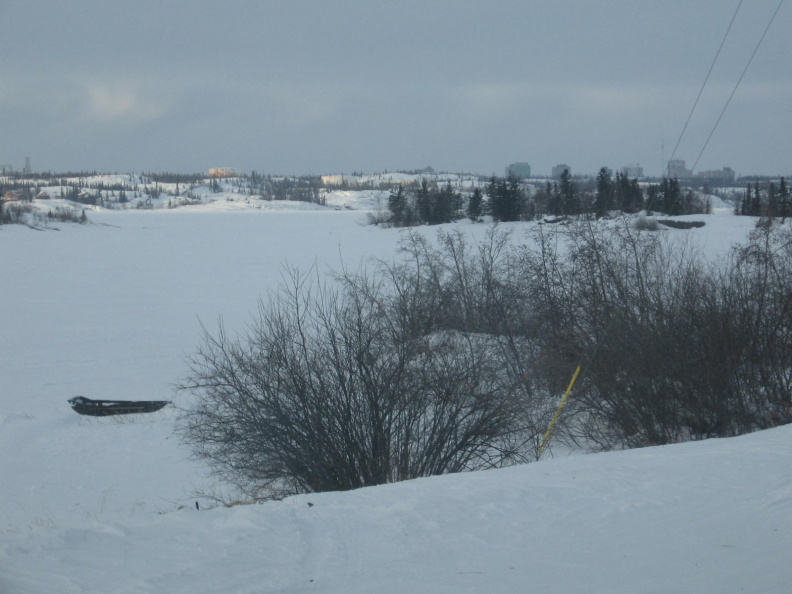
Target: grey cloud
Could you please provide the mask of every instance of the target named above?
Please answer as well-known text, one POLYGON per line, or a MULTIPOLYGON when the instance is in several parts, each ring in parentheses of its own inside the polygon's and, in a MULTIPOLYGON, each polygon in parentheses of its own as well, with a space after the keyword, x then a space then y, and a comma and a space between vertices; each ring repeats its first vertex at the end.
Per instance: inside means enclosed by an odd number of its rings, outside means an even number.
MULTIPOLYGON (((673 145, 734 9, 719 0, 647 2, 620 0, 521 1, 411 0, 360 3, 349 0, 239 0, 222 3, 197 0, 123 2, 119 0, 75 0, 71 2, 12 0, 0 3, 0 20, 11 23, 1 40, 0 117, 4 132, 0 162, 17 162, 23 154, 45 168, 175 169, 196 170, 218 163, 278 173, 327 172, 425 166, 498 173, 512 160, 529 160, 540 173, 558 162, 568 162, 577 172, 641 161, 650 173, 660 172, 661 145, 673 145)), ((785 62, 792 45, 787 35, 792 11, 783 8, 700 165, 707 168, 730 165, 742 173, 785 173, 790 169, 788 132, 792 119, 785 102, 792 79, 785 62)), ((692 162, 777 3, 773 0, 746 0, 679 156, 692 162)))

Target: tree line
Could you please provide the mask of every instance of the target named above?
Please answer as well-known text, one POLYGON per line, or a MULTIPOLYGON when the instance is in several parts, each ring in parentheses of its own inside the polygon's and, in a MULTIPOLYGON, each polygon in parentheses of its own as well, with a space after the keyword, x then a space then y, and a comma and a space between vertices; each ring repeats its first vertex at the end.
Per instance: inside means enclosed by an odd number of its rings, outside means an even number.
POLYGON ((431 225, 451 222, 466 217, 473 221, 480 221, 485 214, 497 222, 529 220, 544 216, 570 216, 583 214, 601 218, 613 211, 635 213, 644 210, 671 215, 707 213, 712 205, 691 190, 683 191, 677 180, 664 178, 660 183, 641 188, 636 179, 630 179, 619 171, 614 177, 606 168, 601 168, 594 183, 575 181, 566 169, 557 181, 548 181, 544 186, 532 191, 516 177, 500 178, 492 176, 484 186, 484 190, 476 188, 466 195, 454 191, 450 183, 440 187, 434 182, 423 179, 418 188, 400 185, 390 192, 388 204, 390 218, 386 221, 394 226, 405 227, 424 224, 431 225))
POLYGON ((767 217, 779 217, 783 220, 792 215, 792 199, 784 177, 782 177, 778 186, 772 180, 763 189, 757 180, 753 185, 749 183, 742 198, 735 203, 735 214, 744 216, 767 217))

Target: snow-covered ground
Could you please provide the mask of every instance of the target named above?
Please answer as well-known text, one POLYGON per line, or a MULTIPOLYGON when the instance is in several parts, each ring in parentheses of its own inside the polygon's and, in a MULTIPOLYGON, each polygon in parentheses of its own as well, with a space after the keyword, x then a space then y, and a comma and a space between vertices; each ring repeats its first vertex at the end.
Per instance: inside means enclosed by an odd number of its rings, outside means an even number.
MULTIPOLYGON (((135 592, 792 592, 792 428, 787 427, 733 439, 552 460, 504 470, 439 477, 350 492, 293 497, 282 502, 211 509, 211 502, 194 495, 212 487, 172 434, 176 412, 171 406, 155 414, 103 419, 77 416, 65 401, 70 397, 186 400, 172 388, 186 372, 185 357, 197 346, 202 323, 212 331, 221 315, 228 329, 241 329, 287 265, 308 269, 354 268, 369 257, 391 258, 403 231, 366 225, 366 209, 375 209, 380 195, 337 191, 327 206, 259 201, 230 196, 213 203, 176 209, 111 211, 88 208, 89 225, 58 223, 45 232, 16 225, 0 229, 0 593, 135 592)), ((731 216, 723 208, 698 230, 665 232, 694 237, 709 252, 722 252, 752 229, 751 219, 731 216)), ((458 227, 479 238, 486 226, 460 222, 458 227)), ((517 237, 527 225, 513 224, 517 237)))

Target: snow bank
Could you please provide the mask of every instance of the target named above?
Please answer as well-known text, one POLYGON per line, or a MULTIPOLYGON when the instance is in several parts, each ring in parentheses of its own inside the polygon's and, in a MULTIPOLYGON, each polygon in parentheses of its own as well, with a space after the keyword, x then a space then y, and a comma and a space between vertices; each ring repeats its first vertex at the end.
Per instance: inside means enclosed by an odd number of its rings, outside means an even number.
POLYGON ((116 522, 91 527, 47 530, 14 537, 0 536, 3 571, 0 586, 4 592, 204 592, 443 593, 472 592, 606 592, 632 594, 646 592, 789 592, 792 521, 791 427, 738 438, 548 461, 510 469, 431 478, 343 493, 305 495, 260 505, 197 511, 193 506, 155 517, 143 524, 116 522))

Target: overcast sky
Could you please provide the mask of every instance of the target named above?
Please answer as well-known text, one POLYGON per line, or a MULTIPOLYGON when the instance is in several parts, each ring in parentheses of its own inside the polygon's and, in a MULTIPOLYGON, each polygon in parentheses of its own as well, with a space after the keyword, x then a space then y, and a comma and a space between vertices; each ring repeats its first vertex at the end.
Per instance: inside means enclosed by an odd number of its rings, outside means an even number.
MULTIPOLYGON (((276 174, 376 172, 431 166, 440 171, 499 173, 511 162, 528 161, 536 174, 548 173, 554 164, 567 163, 574 173, 595 173, 601 165, 616 169, 638 161, 649 175, 658 175, 671 154, 739 0, 224 0, 0 0, 0 163, 21 168, 29 155, 34 170, 166 171, 195 172, 225 166, 276 174)), ((784 3, 696 169, 731 167, 741 174, 791 174, 792 163, 792 4, 784 3)), ((745 0, 676 156, 692 166, 777 5, 779 0, 745 0)))

